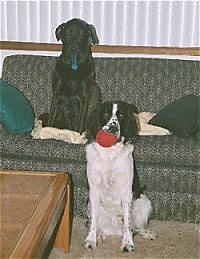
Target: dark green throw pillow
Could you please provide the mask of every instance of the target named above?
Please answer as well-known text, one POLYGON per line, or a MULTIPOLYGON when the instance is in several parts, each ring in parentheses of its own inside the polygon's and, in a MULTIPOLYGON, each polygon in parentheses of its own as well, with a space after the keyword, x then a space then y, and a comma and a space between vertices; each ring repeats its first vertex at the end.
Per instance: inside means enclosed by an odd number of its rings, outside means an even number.
POLYGON ((167 129, 176 135, 180 137, 187 137, 192 135, 200 131, 200 96, 188 95, 187 95, 169 104, 157 113, 148 123, 152 125, 159 126, 167 129))
POLYGON ((6 129, 8 131, 12 133, 26 133, 30 132, 33 128, 34 124, 34 113, 32 108, 28 100, 25 96, 20 90, 4 81, 1 78, 0 83, 0 122, 6 129))

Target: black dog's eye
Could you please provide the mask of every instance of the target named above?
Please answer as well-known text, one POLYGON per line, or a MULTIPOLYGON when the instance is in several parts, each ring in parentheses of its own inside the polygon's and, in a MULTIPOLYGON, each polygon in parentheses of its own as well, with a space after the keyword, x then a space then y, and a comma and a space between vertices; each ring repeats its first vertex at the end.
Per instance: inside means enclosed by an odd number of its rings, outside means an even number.
POLYGON ((70 36, 70 31, 66 31, 65 35, 68 37, 70 36))

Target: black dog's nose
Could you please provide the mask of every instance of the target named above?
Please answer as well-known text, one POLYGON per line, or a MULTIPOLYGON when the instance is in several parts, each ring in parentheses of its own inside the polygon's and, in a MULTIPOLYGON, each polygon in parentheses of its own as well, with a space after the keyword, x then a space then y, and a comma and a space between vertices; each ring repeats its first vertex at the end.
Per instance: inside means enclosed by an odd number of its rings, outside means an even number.
POLYGON ((76 54, 77 52, 77 48, 73 46, 73 47, 70 48, 70 50, 72 54, 76 54))

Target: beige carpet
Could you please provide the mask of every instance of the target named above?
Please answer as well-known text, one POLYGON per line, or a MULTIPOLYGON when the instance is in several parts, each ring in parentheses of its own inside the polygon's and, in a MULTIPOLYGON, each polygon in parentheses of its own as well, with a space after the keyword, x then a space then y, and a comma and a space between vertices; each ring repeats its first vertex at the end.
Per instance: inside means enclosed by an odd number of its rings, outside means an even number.
POLYGON ((48 259, 57 259, 82 258, 86 258, 90 259, 95 258, 153 258, 190 258, 194 259, 196 258, 200 258, 199 247, 199 226, 194 224, 184 224, 175 222, 151 221, 150 224, 150 228, 158 232, 158 237, 156 240, 152 241, 145 240, 138 236, 136 236, 134 240, 136 247, 135 251, 130 253, 124 253, 119 249, 121 241, 121 238, 111 237, 107 238, 102 244, 99 244, 98 248, 94 251, 87 251, 82 245, 87 234, 87 229, 85 228, 83 219, 75 218, 73 224, 71 245, 69 253, 65 255, 60 249, 53 249, 48 259))

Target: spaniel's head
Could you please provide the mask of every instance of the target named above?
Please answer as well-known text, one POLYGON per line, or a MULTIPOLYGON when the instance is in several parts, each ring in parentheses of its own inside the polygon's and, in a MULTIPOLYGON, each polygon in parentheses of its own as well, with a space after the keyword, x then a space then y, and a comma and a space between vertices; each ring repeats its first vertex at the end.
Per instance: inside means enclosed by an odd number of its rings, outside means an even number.
POLYGON ((139 126, 137 122, 137 115, 138 111, 135 105, 119 101, 114 101, 110 102, 105 102, 99 105, 99 107, 91 113, 88 120, 87 133, 87 137, 89 141, 95 141, 96 137, 99 130, 103 130, 116 136, 118 142, 123 137, 125 142, 129 141, 130 142, 132 141, 133 137, 137 135, 139 130, 139 126))

